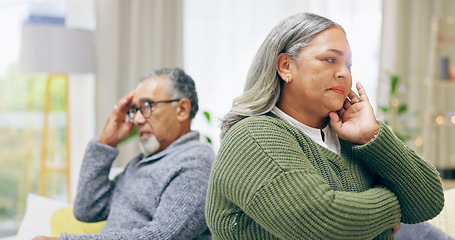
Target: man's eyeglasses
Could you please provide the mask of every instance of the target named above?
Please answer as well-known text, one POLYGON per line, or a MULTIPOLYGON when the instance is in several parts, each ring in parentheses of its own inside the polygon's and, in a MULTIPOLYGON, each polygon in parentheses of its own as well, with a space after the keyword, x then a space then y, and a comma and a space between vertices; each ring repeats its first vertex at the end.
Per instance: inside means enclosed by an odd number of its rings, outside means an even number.
POLYGON ((175 102, 181 100, 181 98, 177 99, 162 101, 146 101, 141 104, 140 107, 137 108, 133 106, 129 109, 128 113, 131 123, 138 111, 141 111, 142 114, 145 119, 147 119, 151 116, 152 110, 152 104, 163 103, 168 103, 175 102))

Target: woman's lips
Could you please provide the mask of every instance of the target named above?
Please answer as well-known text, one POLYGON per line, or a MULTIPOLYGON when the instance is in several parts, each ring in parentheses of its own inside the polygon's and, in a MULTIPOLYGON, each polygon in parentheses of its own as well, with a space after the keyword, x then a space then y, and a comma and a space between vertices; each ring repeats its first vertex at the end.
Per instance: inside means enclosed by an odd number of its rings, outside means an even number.
POLYGON ((337 87, 333 87, 328 90, 330 90, 341 95, 344 95, 345 91, 345 87, 341 86, 335 86, 337 87))

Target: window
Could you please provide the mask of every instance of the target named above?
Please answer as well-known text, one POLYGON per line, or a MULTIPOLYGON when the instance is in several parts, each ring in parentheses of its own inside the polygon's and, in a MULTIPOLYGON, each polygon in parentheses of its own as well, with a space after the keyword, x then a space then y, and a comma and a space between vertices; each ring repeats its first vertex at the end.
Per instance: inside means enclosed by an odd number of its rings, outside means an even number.
MULTIPOLYGON (((0 237, 10 236, 15 234, 25 211, 27 195, 31 193, 37 193, 41 156, 44 118, 43 113, 45 101, 45 84, 49 75, 45 73, 33 74, 20 72, 19 61, 22 28, 24 21, 37 21, 50 20, 55 24, 64 22, 68 28, 69 19, 66 14, 72 9, 66 7, 68 3, 83 5, 93 0, 68 0, 16 1, 12 0, 0 2, 0 31, 2 31, 2 40, 0 46, 0 92, 0 167, 0 212, 0 237)), ((46 161, 59 162, 65 161, 66 149, 65 131, 66 127, 65 104, 66 88, 65 81, 57 76, 51 83, 50 92, 51 99, 49 121, 46 161)), ((94 79, 93 74, 89 77, 76 75, 77 81, 71 82, 70 95, 84 96, 84 101, 75 102, 70 105, 78 112, 78 107, 83 108, 85 112, 74 117, 84 124, 80 129, 77 125, 77 131, 73 130, 76 140, 82 136, 83 145, 87 143, 87 135, 93 136, 94 113, 93 108, 94 79), (72 91, 84 92, 79 94, 72 91)), ((46 189, 45 196, 67 202, 66 187, 66 175, 60 172, 53 172, 46 175, 46 189)), ((91 30, 94 24, 94 4, 89 4, 88 16, 83 16, 83 21, 91 20, 91 30)), ((77 22, 77 17, 81 18, 79 13, 73 14, 72 24, 81 26, 81 21, 77 22)), ((83 151, 76 154, 79 159, 83 151)), ((71 141, 72 145, 78 141, 71 141)), ((78 150, 84 148, 76 146, 78 150)), ((70 80, 74 77, 71 73, 70 80)), ((80 165, 80 161, 75 164, 80 165)))

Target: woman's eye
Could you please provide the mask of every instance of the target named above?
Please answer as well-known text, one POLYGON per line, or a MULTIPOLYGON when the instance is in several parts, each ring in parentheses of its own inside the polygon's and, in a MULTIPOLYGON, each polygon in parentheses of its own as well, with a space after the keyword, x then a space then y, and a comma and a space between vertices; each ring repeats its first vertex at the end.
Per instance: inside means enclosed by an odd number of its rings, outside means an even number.
POLYGON ((349 70, 351 70, 352 64, 348 64, 346 65, 349 70))
POLYGON ((325 60, 330 63, 335 63, 336 61, 336 59, 334 58, 329 58, 325 60))

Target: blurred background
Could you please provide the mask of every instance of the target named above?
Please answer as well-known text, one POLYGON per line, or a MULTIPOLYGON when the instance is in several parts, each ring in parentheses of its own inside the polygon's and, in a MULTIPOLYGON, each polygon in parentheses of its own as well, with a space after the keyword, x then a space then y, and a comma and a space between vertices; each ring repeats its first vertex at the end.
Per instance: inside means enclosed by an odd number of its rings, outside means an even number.
MULTIPOLYGON (((0 237, 14 235, 24 215, 27 194, 34 193, 69 203, 74 199, 80 166, 86 145, 90 139, 99 137, 106 121, 118 99, 134 89, 142 75, 160 67, 181 67, 195 80, 199 96, 200 111, 193 121, 193 129, 199 130, 203 141, 209 141, 216 151, 219 147, 219 119, 230 109, 233 99, 242 92, 246 75, 253 57, 268 32, 284 18, 299 12, 311 12, 328 17, 344 27, 353 52, 352 82, 361 82, 366 89, 377 117, 385 122, 406 144, 435 165, 441 173, 446 188, 455 186, 452 181, 455 177, 455 101, 453 93, 455 89, 455 1, 449 0, 233 0, 0 0, 0 237)), ((113 166, 122 168, 139 150, 136 138, 132 138, 119 146, 121 153, 113 166)))

